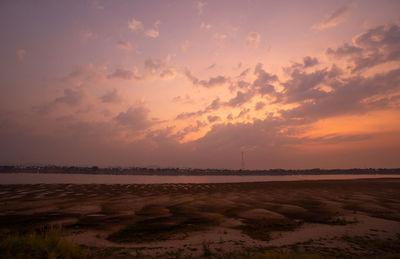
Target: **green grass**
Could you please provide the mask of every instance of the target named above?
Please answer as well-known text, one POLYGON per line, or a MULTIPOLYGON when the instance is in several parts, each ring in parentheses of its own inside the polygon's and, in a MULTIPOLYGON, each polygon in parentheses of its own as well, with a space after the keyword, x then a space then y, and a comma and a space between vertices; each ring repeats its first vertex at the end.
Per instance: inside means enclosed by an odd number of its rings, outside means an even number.
POLYGON ((88 258, 87 252, 83 249, 66 240, 62 236, 62 232, 61 228, 51 227, 48 229, 43 229, 38 232, 34 232, 23 234, 10 234, 0 241, 0 258, 24 258, 28 259, 43 258, 58 258, 62 259, 83 258, 88 258))

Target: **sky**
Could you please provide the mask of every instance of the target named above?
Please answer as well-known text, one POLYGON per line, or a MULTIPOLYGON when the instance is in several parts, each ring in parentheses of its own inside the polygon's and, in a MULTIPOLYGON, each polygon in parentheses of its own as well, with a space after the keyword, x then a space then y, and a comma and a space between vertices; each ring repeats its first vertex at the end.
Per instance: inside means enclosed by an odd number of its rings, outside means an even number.
POLYGON ((37 1, 3 0, 0 4, 0 164, 43 164, 93 166, 127 166, 240 169, 243 151, 246 169, 365 168, 400 168, 400 1, 394 0, 324 0, 293 1, 241 0, 125 0, 41 0, 37 1))

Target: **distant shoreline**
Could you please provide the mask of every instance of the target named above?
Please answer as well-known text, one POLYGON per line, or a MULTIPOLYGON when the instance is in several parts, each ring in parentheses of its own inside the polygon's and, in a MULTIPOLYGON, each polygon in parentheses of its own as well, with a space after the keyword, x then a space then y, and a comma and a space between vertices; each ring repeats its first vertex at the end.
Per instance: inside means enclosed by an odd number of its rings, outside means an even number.
POLYGON ((279 169, 257 170, 244 170, 222 169, 209 169, 187 168, 151 168, 139 167, 121 168, 117 167, 101 168, 95 166, 91 167, 43 166, 0 166, 0 173, 30 173, 53 174, 82 174, 105 175, 132 175, 177 176, 216 176, 220 175, 225 176, 242 176, 273 176, 296 175, 400 175, 400 168, 373 168, 361 169, 357 168, 347 169, 303 169, 293 170, 279 169))
POLYGON ((386 174, 387 175, 379 174, 372 175, 370 174, 359 174, 313 175, 115 175, 93 174, 61 174, 23 173, 4 173, 0 175, 0 185, 15 184, 104 184, 128 185, 137 184, 168 184, 176 185, 187 184, 221 184, 244 183, 279 182, 304 182, 327 181, 372 180, 372 179, 393 180, 400 180, 400 175, 386 174))

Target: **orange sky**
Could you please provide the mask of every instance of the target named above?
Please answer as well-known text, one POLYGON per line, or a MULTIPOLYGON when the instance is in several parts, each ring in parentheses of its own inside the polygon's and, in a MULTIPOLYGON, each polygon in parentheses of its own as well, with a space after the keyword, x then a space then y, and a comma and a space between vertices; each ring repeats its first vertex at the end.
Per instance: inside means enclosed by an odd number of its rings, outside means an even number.
POLYGON ((46 1, 40 4, 30 1, 3 1, 0 5, 0 25, 3 33, 0 46, 0 164, 37 164, 120 166, 139 166, 240 168, 241 151, 245 152, 247 169, 305 168, 400 167, 400 26, 398 1, 206 1, 90 1, 46 1))

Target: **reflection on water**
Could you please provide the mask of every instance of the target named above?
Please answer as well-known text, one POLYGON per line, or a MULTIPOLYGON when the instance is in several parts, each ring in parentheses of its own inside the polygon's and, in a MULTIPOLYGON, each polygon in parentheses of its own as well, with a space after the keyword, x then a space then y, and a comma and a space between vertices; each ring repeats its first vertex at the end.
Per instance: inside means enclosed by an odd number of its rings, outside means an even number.
POLYGON ((174 183, 223 183, 246 182, 279 181, 317 180, 334 180, 357 179, 380 178, 400 178, 400 175, 295 175, 273 176, 161 176, 157 175, 153 176, 143 175, 103 175, 81 174, 43 174, 21 173, 17 173, 13 174, 0 174, 0 184, 151 184, 174 183))

